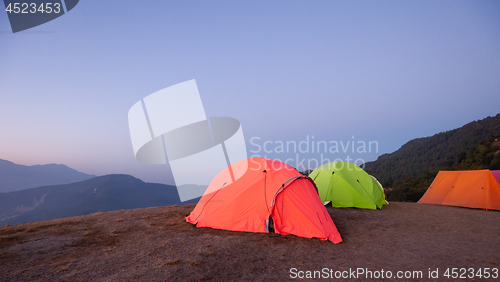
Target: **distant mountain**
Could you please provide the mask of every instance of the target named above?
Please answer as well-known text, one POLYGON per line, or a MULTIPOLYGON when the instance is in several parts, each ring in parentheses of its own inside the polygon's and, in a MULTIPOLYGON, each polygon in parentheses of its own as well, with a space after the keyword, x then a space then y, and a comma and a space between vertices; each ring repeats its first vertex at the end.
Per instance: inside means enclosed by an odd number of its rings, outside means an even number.
POLYGON ((75 183, 40 187, 0 194, 0 226, 7 224, 15 224, 36 221, 41 221, 65 217, 91 214, 99 211, 104 212, 109 211, 171 205, 196 203, 199 198, 181 203, 176 187, 170 185, 150 183, 146 183, 129 175, 106 175, 75 183))
POLYGON ((37 165, 29 166, 21 165, 5 160, 0 159, 0 193, 23 190, 24 189, 49 185, 66 184, 86 180, 96 176, 79 172, 64 165, 58 164, 37 165))
MULTIPOLYGON (((461 152, 456 163, 452 165, 448 165, 442 169, 447 170, 479 170, 483 169, 496 170, 500 170, 500 134, 496 135, 492 135, 485 140, 482 140, 467 152, 461 152)), ((409 176, 404 181, 396 180, 390 185, 391 189, 386 192, 386 196, 389 201, 400 201, 415 202, 419 200, 427 190, 435 178, 438 173, 438 169, 431 171, 425 171, 419 177, 409 176)))
POLYGON ((460 128, 442 133, 429 137, 415 139, 410 141, 405 144, 398 150, 390 154, 385 154, 381 156, 374 162, 369 162, 365 164, 365 170, 370 174, 375 176, 384 186, 391 187, 394 181, 402 181, 409 177, 417 177, 421 175, 425 172, 432 172, 444 168, 451 169, 453 165, 459 161, 470 149, 477 145, 480 141, 485 140, 491 136, 500 134, 500 113, 494 117, 490 117, 469 123, 460 128))

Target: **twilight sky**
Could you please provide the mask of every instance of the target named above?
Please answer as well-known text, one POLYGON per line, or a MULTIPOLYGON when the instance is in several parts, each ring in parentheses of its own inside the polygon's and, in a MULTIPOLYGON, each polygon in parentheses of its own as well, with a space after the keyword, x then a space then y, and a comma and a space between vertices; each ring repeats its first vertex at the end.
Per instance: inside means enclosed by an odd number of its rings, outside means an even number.
MULTIPOLYGON (((207 116, 233 117, 241 122, 249 156, 256 154, 278 159, 297 158, 295 153, 254 153, 258 146, 269 140, 267 150, 274 150, 279 141, 288 142, 315 141, 338 142, 340 153, 325 153, 322 158, 375 160, 380 154, 393 152, 411 139, 434 135, 443 129, 451 130, 474 120, 496 115, 500 110, 500 1, 146 1, 110 1, 82 0, 71 12, 48 23, 15 34, 11 32, 6 12, 0 13, 0 158, 26 165, 60 163, 89 174, 127 173, 149 182, 173 184, 169 166, 142 164, 135 160, 129 135, 127 115, 131 106, 144 97, 166 87, 192 79, 196 80, 207 116), (341 145, 354 140, 357 147, 362 142, 377 141, 379 150, 370 153, 343 151, 341 145)), ((320 159, 319 153, 299 153, 298 159, 320 159)))

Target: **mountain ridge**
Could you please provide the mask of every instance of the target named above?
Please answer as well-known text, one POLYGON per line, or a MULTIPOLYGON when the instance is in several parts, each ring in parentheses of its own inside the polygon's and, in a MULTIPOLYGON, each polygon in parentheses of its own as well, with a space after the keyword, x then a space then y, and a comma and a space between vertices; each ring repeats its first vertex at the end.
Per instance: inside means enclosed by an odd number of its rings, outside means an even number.
POLYGON ((382 155, 375 161, 365 163, 365 171, 374 176, 385 186, 390 187, 396 181, 403 181, 407 177, 417 177, 428 171, 434 171, 449 167, 458 161, 460 155, 469 150, 481 141, 493 135, 500 134, 500 113, 495 116, 473 121, 461 127, 443 133, 439 133, 432 136, 413 139, 401 146, 401 148, 392 153, 382 155))
POLYGON ((85 180, 95 177, 95 175, 86 174, 73 169, 63 164, 55 164, 35 165, 29 166, 17 164, 11 161, 0 159, 0 193, 16 191, 50 185, 68 184, 85 180))
POLYGON ((176 186, 154 183, 147 183, 130 175, 120 174, 112 174, 96 177, 82 181, 68 184, 52 185, 32 188, 0 194, 0 225, 47 220, 72 216, 84 215, 99 212, 160 206, 181 205, 195 203, 200 199, 198 198, 183 202, 180 201, 176 186))

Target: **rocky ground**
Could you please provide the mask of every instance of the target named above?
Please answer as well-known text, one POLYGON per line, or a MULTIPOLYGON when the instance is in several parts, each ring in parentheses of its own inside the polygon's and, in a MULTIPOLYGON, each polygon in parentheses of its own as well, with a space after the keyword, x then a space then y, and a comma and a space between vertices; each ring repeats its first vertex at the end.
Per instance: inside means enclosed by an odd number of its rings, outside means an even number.
POLYGON ((184 281, 289 280, 296 276, 322 276, 349 275, 349 279, 334 279, 352 281, 498 281, 498 279, 478 277, 479 268, 483 274, 486 267, 490 275, 494 275, 492 268, 500 268, 500 212, 453 207, 392 202, 381 210, 372 210, 327 207, 329 212, 344 240, 340 245, 318 240, 264 233, 235 232, 208 228, 197 228, 185 222, 184 217, 193 209, 194 205, 151 208, 110 212, 39 222, 0 227, 0 281, 184 281), (359 269, 371 271, 373 276, 392 274, 393 278, 370 278, 363 274, 352 276, 359 269), (444 275, 447 268, 457 268, 459 278, 447 279, 444 275), (438 270, 438 279, 429 279, 429 270, 438 270), (403 275, 423 275, 419 277, 397 279, 398 272, 403 275), (472 278, 470 267, 476 272, 472 278))

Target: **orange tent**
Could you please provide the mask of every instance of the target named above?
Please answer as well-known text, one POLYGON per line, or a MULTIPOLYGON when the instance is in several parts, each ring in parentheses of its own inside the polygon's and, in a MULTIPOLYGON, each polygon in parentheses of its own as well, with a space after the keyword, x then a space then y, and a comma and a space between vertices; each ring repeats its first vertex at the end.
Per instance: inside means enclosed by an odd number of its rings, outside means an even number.
POLYGON ((418 202, 424 204, 436 204, 474 208, 500 210, 500 185, 489 170, 476 170, 472 171, 440 171, 426 192, 418 202))
POLYGON ((199 227, 208 227, 236 231, 259 232, 268 232, 274 221, 274 232, 284 235, 291 234, 307 238, 317 238, 323 240, 329 240, 335 243, 341 243, 342 239, 326 209, 319 198, 315 184, 309 177, 301 175, 296 169, 282 162, 261 158, 253 158, 239 161, 229 166, 215 177, 192 212, 186 217, 186 221, 195 224, 199 227))

